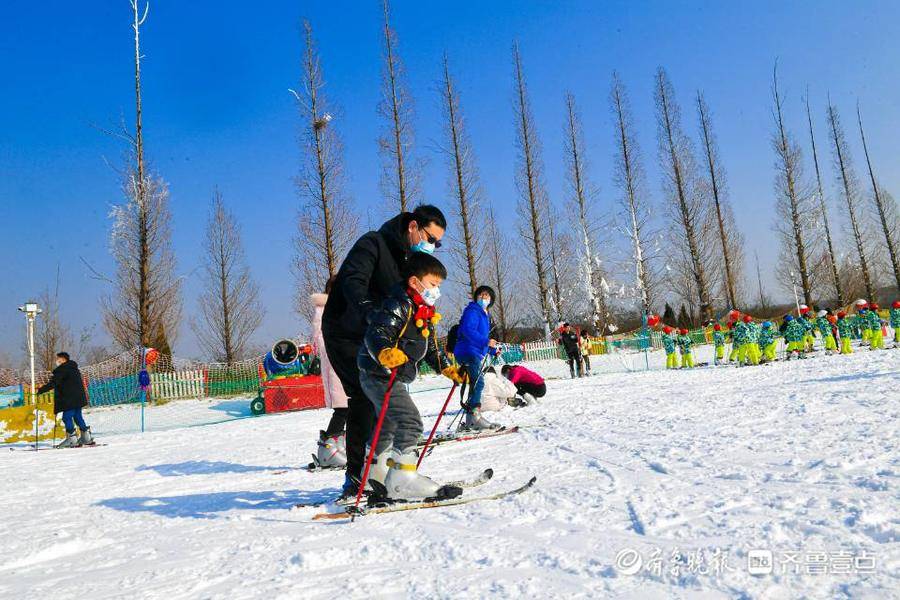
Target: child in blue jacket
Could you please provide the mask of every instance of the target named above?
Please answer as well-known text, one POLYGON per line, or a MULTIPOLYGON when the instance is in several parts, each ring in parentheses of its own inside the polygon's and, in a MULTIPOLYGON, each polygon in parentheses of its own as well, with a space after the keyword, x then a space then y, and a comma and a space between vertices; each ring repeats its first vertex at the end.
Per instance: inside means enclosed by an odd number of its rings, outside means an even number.
POLYGON ((491 336, 491 323, 488 311, 494 302, 495 294, 494 290, 488 286, 480 286, 475 291, 472 302, 464 309, 457 331, 457 340, 453 350, 453 354, 460 366, 465 369, 470 387, 470 392, 465 408, 466 412, 463 427, 467 429, 490 429, 496 427, 481 415, 481 396, 484 384, 481 372, 487 354, 495 355, 497 351, 497 342, 491 336))

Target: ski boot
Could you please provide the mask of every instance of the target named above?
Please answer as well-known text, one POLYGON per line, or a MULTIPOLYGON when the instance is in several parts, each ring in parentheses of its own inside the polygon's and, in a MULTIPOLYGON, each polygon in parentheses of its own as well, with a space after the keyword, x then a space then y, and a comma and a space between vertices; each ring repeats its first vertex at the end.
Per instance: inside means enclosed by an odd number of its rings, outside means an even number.
POLYGON ((532 394, 528 393, 523 393, 522 398, 525 404, 525 405, 529 406, 537 404, 537 400, 532 394))
POLYGON ((77 437, 74 431, 70 433, 68 431, 66 437, 60 444, 54 447, 58 449, 72 448, 78 446, 78 435, 77 437))
POLYGON ((81 434, 77 442, 77 446, 83 446, 94 445, 95 441, 92 435, 90 427, 88 427, 83 430, 81 430, 81 434))
POLYGON ((346 464, 347 460, 344 446, 341 441, 344 437, 344 432, 334 436, 328 436, 325 431, 320 431, 317 452, 313 457, 313 462, 310 466, 311 469, 332 469, 343 468, 346 464))
POLYGON ((442 485, 419 473, 416 465, 418 458, 414 448, 407 448, 398 459, 391 461, 391 466, 384 481, 388 498, 393 501, 438 500, 454 498, 462 494, 462 488, 455 486, 448 486, 442 485))
POLYGON ((492 423, 483 417, 479 408, 476 408, 466 412, 462 424, 462 429, 477 431, 478 430, 487 430, 496 429, 500 427, 492 423))

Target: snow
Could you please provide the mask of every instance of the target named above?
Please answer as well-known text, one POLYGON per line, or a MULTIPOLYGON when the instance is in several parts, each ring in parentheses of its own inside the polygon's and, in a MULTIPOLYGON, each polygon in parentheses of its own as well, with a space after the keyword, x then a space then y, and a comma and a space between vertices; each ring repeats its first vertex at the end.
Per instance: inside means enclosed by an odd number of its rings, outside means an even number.
MULTIPOLYGON (((0 540, 0 599, 81 596, 93 598, 478 598, 482 597, 779 598, 896 598, 900 589, 900 539, 897 389, 900 384, 900 352, 889 350, 738 369, 732 367, 602 374, 580 380, 552 379, 548 397, 538 406, 492 414, 496 421, 523 426, 519 434, 438 447, 423 463, 423 471, 447 480, 470 477, 489 465, 496 471, 493 481, 469 494, 489 493, 518 485, 536 473, 536 488, 514 498, 450 508, 364 517, 354 523, 312 522, 316 508, 291 509, 295 503, 324 499, 336 493, 343 475, 302 471, 328 415, 320 411, 241 419, 216 425, 101 437, 108 446, 64 451, 0 451, 0 540), (773 550, 776 572, 762 576, 747 573, 750 550, 773 550), (850 573, 806 574, 818 552, 824 552, 829 571, 849 563, 850 573), (787 552, 798 552, 802 573, 780 573, 787 552), (708 571, 677 569, 676 551, 708 571), (627 568, 638 553, 643 563, 635 575, 627 568), (869 573, 857 572, 866 565, 867 556, 875 559, 869 573)), ((432 422, 447 391, 432 389, 416 395, 428 424, 432 422)), ((546 375, 565 376, 568 368, 559 360, 539 367, 546 375)))

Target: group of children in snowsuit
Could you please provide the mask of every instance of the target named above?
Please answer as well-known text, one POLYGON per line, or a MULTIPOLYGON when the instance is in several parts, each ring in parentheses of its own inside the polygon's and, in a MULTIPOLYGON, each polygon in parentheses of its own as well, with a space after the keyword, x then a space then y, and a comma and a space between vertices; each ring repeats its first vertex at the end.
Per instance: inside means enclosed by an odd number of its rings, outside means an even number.
MULTIPOLYGON (((713 324, 712 339, 714 346, 714 364, 756 365, 776 360, 777 336, 780 332, 786 342, 786 359, 801 358, 814 350, 816 332, 822 337, 825 354, 852 354, 851 340, 858 339, 872 350, 885 349, 883 323, 878 314, 879 305, 860 300, 855 303, 856 315, 848 314, 843 310, 833 313, 821 308, 815 313, 805 305, 801 305, 797 318, 789 314, 784 316, 781 326, 777 330, 771 321, 757 322, 749 315, 744 315, 733 309, 729 314, 729 320, 724 328, 718 323, 713 324), (728 337, 731 342, 731 350, 726 359, 725 348, 728 337)), ((691 349, 692 341, 686 329, 677 330, 665 325, 662 340, 667 357, 666 369, 694 367, 691 349), (675 353, 678 348, 681 358, 675 353)), ((894 301, 890 310, 888 322, 894 331, 895 347, 900 347, 900 301, 894 301)))

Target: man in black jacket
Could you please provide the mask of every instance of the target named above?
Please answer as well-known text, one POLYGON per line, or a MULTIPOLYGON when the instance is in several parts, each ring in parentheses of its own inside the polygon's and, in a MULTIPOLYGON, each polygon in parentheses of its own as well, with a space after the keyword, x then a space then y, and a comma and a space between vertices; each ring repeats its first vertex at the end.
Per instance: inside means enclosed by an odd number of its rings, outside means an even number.
POLYGON ((582 365, 578 334, 569 323, 564 323, 559 342, 564 348, 567 357, 570 370, 570 374, 572 378, 576 378, 576 365, 577 367, 577 376, 582 378, 582 365))
POLYGON ((322 317, 322 331, 328 357, 348 397, 348 410, 346 430, 347 471, 343 495, 356 495, 365 460, 365 447, 371 435, 375 417, 373 407, 360 386, 357 358, 368 323, 369 316, 380 307, 393 285, 399 282, 406 260, 413 251, 431 253, 438 247, 446 229, 446 220, 441 211, 434 206, 420 205, 411 213, 402 213, 383 224, 380 229, 366 233, 356 241, 338 271, 322 317))
POLYGON ((53 370, 50 380, 36 391, 39 395, 54 389, 54 413, 63 413, 62 417, 66 431, 66 439, 56 448, 66 448, 85 445, 90 445, 94 443, 90 428, 85 422, 82 413, 82 408, 88 404, 81 373, 76 362, 70 359, 69 353, 60 352, 56 354, 57 367, 53 370), (75 429, 76 423, 81 433, 80 437, 75 435, 75 429))

